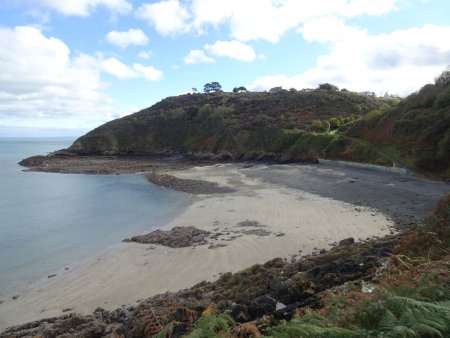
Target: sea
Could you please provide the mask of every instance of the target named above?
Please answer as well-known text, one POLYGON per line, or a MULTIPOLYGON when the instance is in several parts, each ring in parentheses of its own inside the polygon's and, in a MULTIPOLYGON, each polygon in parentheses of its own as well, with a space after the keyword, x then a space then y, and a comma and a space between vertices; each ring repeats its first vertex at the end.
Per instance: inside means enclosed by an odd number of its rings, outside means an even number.
POLYGON ((56 278, 120 246, 123 239, 154 230, 163 226, 185 209, 191 196, 188 194, 153 185, 140 175, 95 175, 44 173, 28 171, 17 164, 22 159, 32 155, 44 154, 67 147, 73 142, 74 138, 0 138, 0 299, 26 290, 56 274, 56 278))

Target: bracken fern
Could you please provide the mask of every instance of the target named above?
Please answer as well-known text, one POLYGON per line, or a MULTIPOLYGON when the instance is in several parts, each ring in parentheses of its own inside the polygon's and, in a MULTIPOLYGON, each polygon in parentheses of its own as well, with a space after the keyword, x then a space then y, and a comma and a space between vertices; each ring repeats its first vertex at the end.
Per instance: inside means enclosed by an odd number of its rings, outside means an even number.
POLYGON ((235 323, 233 319, 227 314, 221 314, 216 316, 212 315, 204 316, 198 320, 195 324, 194 330, 192 332, 188 337, 193 338, 203 338, 218 337, 222 336, 230 331, 230 329, 234 327, 235 323))

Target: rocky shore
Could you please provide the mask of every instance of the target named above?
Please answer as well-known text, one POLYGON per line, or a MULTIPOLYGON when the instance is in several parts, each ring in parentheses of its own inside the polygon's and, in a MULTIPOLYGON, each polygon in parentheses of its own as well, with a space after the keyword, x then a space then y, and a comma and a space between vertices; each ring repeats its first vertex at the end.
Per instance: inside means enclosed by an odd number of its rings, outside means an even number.
POLYGON ((19 164, 33 171, 51 172, 58 173, 72 173, 95 174, 118 174, 141 173, 150 172, 154 170, 172 170, 188 168, 194 165, 200 165, 201 163, 197 161, 190 161, 186 159, 175 156, 83 156, 79 156, 55 154, 51 154, 46 156, 33 156, 22 160, 19 164))
POLYGON ((92 315, 85 316, 72 314, 37 321, 9 328, 0 334, 0 338, 21 337, 121 337, 149 337, 158 332, 168 323, 173 323, 172 337, 178 337, 192 329, 193 324, 205 310, 222 312, 228 310, 235 321, 242 323, 254 320, 264 321, 269 324, 281 319, 291 319, 298 307, 305 306, 321 308, 320 295, 325 290, 340 286, 349 281, 364 279, 374 280, 373 270, 380 266, 383 257, 388 256, 399 240, 401 236, 391 236, 381 240, 362 243, 354 243, 350 239, 342 242, 328 252, 312 257, 291 262, 277 258, 260 265, 254 265, 237 273, 224 273, 216 282, 201 282, 189 289, 157 295, 140 302, 137 306, 122 307, 112 311, 107 311, 101 308, 96 309, 92 315))
POLYGON ((124 242, 135 242, 145 244, 156 244, 176 248, 188 247, 196 245, 202 245, 207 244, 207 239, 211 234, 210 232, 198 229, 192 226, 186 227, 175 227, 170 230, 166 231, 158 229, 148 234, 135 236, 129 239, 125 239, 124 242))
MULTIPOLYGON (((267 227, 260 224, 256 221, 246 221, 238 223, 234 229, 226 229, 226 231, 207 231, 199 229, 193 226, 177 226, 169 230, 162 230, 158 229, 147 234, 135 236, 123 240, 123 242, 134 242, 144 244, 155 244, 174 248, 195 247, 199 245, 209 245, 208 248, 213 249, 226 246, 225 242, 229 242, 244 235, 255 235, 259 237, 272 235, 272 232, 262 228, 267 227), (245 229, 238 229, 240 228, 247 228, 245 229)), ((280 237, 286 235, 279 231, 275 236, 280 237)))

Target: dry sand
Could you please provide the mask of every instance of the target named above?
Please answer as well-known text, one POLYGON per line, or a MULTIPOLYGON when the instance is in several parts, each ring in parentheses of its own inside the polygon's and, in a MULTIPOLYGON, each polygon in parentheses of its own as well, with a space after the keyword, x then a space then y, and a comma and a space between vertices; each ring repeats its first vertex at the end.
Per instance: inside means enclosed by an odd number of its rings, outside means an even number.
MULTIPOLYGON (((115 251, 105 255, 92 263, 20 296, 17 300, 6 300, 0 307, 0 329, 10 326, 43 318, 71 312, 90 313, 96 308, 114 309, 124 304, 129 304, 156 294, 189 287, 203 280, 215 280, 222 272, 237 271, 257 263, 262 263, 276 257, 288 257, 310 254, 324 248, 329 248, 331 243, 349 237, 360 240, 375 236, 384 236, 390 232, 392 223, 380 212, 367 208, 337 201, 294 189, 279 186, 248 177, 235 165, 217 165, 173 172, 176 177, 208 180, 237 190, 232 193, 195 196, 189 207, 165 227, 191 226, 223 234, 210 242, 218 248, 212 249, 207 245, 190 248, 174 248, 133 243, 121 243, 115 251), (264 230, 271 233, 266 236, 243 234, 244 230, 264 230), (259 222, 260 227, 242 227, 237 224, 246 220, 259 222)), ((258 166, 260 170, 264 170, 264 166, 258 166)))

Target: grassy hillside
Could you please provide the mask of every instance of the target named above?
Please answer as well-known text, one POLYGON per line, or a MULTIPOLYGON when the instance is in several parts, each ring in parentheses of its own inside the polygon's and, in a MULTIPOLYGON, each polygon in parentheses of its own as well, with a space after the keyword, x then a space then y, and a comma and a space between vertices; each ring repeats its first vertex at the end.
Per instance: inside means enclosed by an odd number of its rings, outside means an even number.
POLYGON ((189 94, 165 99, 151 107, 129 116, 108 123, 90 132, 76 141, 69 149, 74 154, 106 154, 129 155, 186 153, 206 154, 223 160, 272 158, 276 160, 306 160, 335 153, 341 145, 337 142, 337 137, 326 132, 330 130, 330 125, 341 125, 357 119, 370 111, 388 106, 386 102, 380 99, 345 91, 319 89, 311 92, 294 90, 275 93, 239 93, 189 94), (330 150, 324 149, 330 144, 330 150))
POLYGON ((407 97, 397 107, 384 111, 376 110, 368 114, 363 118, 343 128, 345 135, 351 137, 368 142, 380 152, 415 170, 431 176, 450 178, 450 71, 446 71, 432 84, 427 84, 419 91, 407 97))
POLYGON ((167 98, 152 106, 132 115, 106 123, 78 139, 68 150, 71 154, 86 155, 113 155, 188 154, 216 160, 271 160, 279 162, 300 161, 309 161, 322 158, 386 165, 399 165, 432 177, 448 179, 450 174, 450 71, 446 71, 432 84, 425 85, 420 91, 409 96, 397 104, 396 100, 383 99, 335 89, 317 89, 313 91, 284 90, 274 93, 234 93, 190 94, 167 98))

